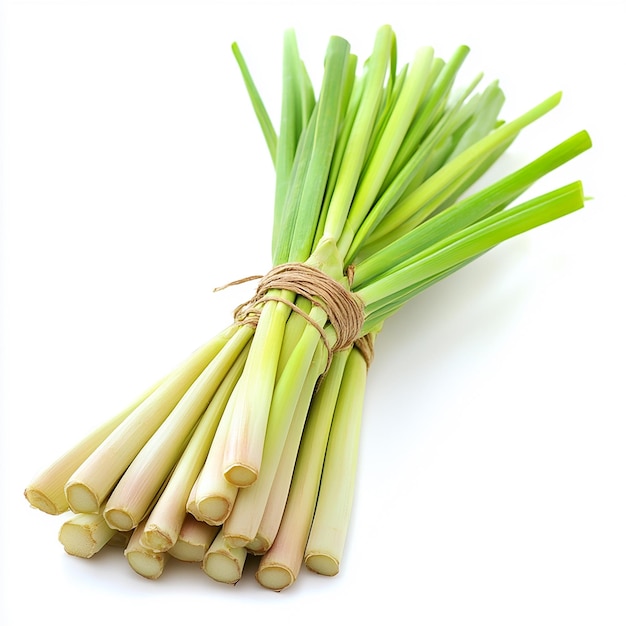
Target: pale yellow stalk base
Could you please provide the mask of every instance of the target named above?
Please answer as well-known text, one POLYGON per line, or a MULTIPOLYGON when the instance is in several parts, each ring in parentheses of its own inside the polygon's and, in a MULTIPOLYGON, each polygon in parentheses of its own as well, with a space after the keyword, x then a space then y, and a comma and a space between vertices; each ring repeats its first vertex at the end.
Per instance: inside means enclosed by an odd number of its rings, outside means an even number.
POLYGON ((233 326, 215 337, 195 352, 168 376, 160 386, 151 394, 111 433, 70 477, 65 487, 65 493, 70 509, 77 513, 96 513, 133 460, 201 373, 226 344, 228 340, 237 330, 233 326))
POLYGON ((319 553, 321 554, 310 553, 305 556, 305 565, 310 570, 321 575, 330 576, 334 576, 338 574, 339 570, 339 561, 328 554, 319 553))
POLYGON ((356 478, 360 431, 367 375, 367 365, 359 349, 352 349, 348 358, 335 409, 324 460, 323 471, 313 519, 304 555, 305 564, 308 569, 323 575, 332 576, 338 573, 347 535, 354 494, 356 478))
POLYGON ((131 535, 129 542, 124 552, 124 555, 132 569, 137 573, 142 576, 149 579, 157 579, 162 575, 169 555, 167 552, 155 552, 144 548, 141 542, 141 536, 143 533, 145 524, 143 521, 131 535))
POLYGON ((202 569, 209 577, 218 582, 229 584, 234 584, 240 580, 242 575, 247 553, 246 548, 233 548, 226 544, 222 531, 220 531, 209 548, 204 557, 202 564, 202 569))
POLYGON ((291 586, 295 582, 298 572, 294 572, 284 564, 268 562, 264 563, 262 562, 257 571, 255 576, 257 581, 264 587, 274 591, 281 591, 291 586))
MULTIPOLYGON (((69 506, 65 493, 65 486, 72 475, 78 468, 123 421, 150 395, 155 391, 163 381, 159 381, 140 396, 126 408, 93 431, 67 452, 61 456, 37 476, 25 490, 24 495, 32 506, 48 514, 57 515, 69 510, 69 506)), ((89 502, 90 510, 95 511, 98 507, 93 507, 93 503, 89 502)))
POLYGON ((203 522, 199 522, 190 515, 187 515, 180 532, 177 541, 169 551, 170 555, 179 560, 189 562, 201 562, 210 546, 213 542, 220 529, 218 526, 211 526, 203 522))
POLYGON ((83 558, 90 558, 100 551, 114 536, 117 533, 107 525, 101 514, 77 514, 63 524, 60 529, 59 534, 59 540, 68 554, 83 558))

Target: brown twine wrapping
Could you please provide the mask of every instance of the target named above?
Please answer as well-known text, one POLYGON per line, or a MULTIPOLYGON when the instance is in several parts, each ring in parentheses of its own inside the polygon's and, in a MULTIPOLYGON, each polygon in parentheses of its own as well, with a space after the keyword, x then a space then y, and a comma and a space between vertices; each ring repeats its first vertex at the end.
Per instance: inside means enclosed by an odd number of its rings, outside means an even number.
MULTIPOLYGON (((216 290, 243 283, 252 280, 260 279, 255 295, 236 309, 234 313, 235 319, 238 323, 256 325, 260 314, 260 304, 267 301, 277 301, 285 304, 318 330, 328 352, 327 370, 334 353, 347 348, 354 344, 361 351, 369 366, 373 352, 373 341, 360 337, 364 316, 364 305, 350 290, 317 268, 301 263, 287 263, 275 267, 263 276, 252 276, 235 281, 216 290), (288 290, 309 300, 313 306, 322 306, 336 334, 336 342, 331 345, 324 329, 302 309, 288 300, 270 293, 273 290, 288 290)), ((353 275, 349 268, 348 279, 353 275)))

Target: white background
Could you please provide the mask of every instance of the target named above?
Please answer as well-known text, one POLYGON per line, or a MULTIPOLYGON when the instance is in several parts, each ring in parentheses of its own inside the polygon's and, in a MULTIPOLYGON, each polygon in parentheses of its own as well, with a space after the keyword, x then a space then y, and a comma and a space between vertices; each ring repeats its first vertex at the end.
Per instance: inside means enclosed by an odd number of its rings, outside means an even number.
POLYGON ((452 625, 623 625, 626 621, 626 491, 624 373, 624 217, 623 2, 582 2, 298 2, 76 1, 4 2, 0 19, 2 354, 0 624, 7 626, 61 619, 96 624, 247 622, 258 624, 340 624, 371 618, 391 624, 452 625), (462 42, 473 48, 461 80, 485 71, 485 83, 498 77, 508 97, 503 114, 510 119, 560 89, 565 93, 560 107, 521 136, 497 171, 508 172, 585 127, 596 146, 533 189, 537 194, 581 177, 592 200, 583 211, 512 241, 420 296, 385 326, 370 374, 363 428, 358 488, 349 540, 340 576, 330 580, 304 572, 292 588, 278 595, 258 587, 250 571, 234 589, 213 583, 198 569, 174 563, 156 583, 139 578, 116 551, 85 561, 66 556, 56 538, 61 521, 29 508, 21 493, 33 474, 118 409, 228 322, 232 307, 249 294, 244 286, 215 295, 212 287, 268 269, 273 170, 229 47, 237 39, 275 121, 278 113, 282 32, 293 25, 316 85, 327 40, 332 33, 347 37, 361 60, 369 54, 376 27, 389 22, 398 34, 400 59, 409 61, 418 45, 433 45, 444 59, 462 42))

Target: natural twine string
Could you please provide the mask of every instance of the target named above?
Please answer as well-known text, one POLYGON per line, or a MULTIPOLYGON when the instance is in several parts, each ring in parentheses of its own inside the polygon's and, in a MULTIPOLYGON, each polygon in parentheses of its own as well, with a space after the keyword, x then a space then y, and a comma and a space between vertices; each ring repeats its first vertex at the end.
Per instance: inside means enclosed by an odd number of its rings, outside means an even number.
MULTIPOLYGON (((215 290, 216 291, 253 280, 259 280, 254 296, 236 308, 234 314, 235 319, 238 323, 256 326, 260 315, 261 304, 268 301, 277 301, 285 304, 302 317, 318 331, 327 350, 328 358, 327 371, 334 353, 354 345, 360 350, 369 366, 373 356, 373 339, 368 335, 361 337, 361 331, 364 320, 364 307, 362 301, 342 284, 315 267, 301 263, 287 263, 275 267, 263 276, 251 276, 237 280, 215 290), (313 306, 322 306, 335 331, 336 341, 331 345, 326 332, 314 319, 294 303, 272 292, 288 290, 309 300, 313 306)), ((351 283, 352 272, 349 268, 348 279, 351 283)))

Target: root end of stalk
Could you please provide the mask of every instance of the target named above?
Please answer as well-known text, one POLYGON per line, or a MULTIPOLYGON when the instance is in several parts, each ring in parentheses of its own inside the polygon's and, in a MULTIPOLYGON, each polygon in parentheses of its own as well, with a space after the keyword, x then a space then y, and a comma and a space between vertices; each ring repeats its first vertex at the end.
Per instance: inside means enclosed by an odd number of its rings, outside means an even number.
POLYGON ((145 578, 154 580, 160 577, 163 572, 165 564, 165 557, 166 553, 156 553, 152 554, 138 551, 126 552, 126 557, 132 569, 137 573, 145 578))
POLYGON ((209 496, 196 502, 197 509, 203 521, 211 525, 218 526, 222 525, 228 517, 232 508, 232 503, 226 498, 219 496, 209 496))
POLYGON ((250 486, 256 481, 258 474, 258 470, 249 466, 238 464, 234 464, 224 470, 224 478, 230 483, 238 487, 243 488, 250 486))
POLYGON ((264 587, 277 592, 286 589, 294 583, 296 578, 294 574, 290 569, 283 565, 275 564, 269 564, 264 566, 260 566, 255 576, 258 582, 264 587))
POLYGON ((305 566, 310 570, 318 574, 326 576, 334 576, 338 574, 339 570, 339 561, 335 558, 327 554, 321 553, 312 553, 305 556, 305 566))
POLYGON ((59 515, 69 509, 67 502, 64 497, 62 502, 58 501, 56 502, 38 489, 29 486, 25 491, 24 494, 27 500, 31 506, 49 515, 59 515))
POLYGON ((238 563, 226 552, 211 552, 206 554, 202 566, 203 571, 211 578, 216 581, 227 584, 235 584, 241 579, 242 571, 238 563))
POLYGON ((97 551, 97 544, 92 535, 86 529, 70 524, 64 524, 61 528, 59 534, 59 540, 63 546, 67 554, 78 557, 87 559, 92 557, 97 551))
POLYGON ((65 493, 69 507, 74 513, 98 513, 101 503, 96 495, 88 486, 83 483, 68 483, 65 488, 65 493))
POLYGON ((132 517, 128 512, 121 509, 108 509, 104 511, 103 515, 110 528, 120 531, 129 531, 136 527, 138 522, 135 522, 132 517))
POLYGON ((164 532, 159 528, 155 526, 150 526, 145 529, 140 541, 141 545, 147 549, 157 552, 164 552, 170 550, 173 546, 175 542, 171 536, 164 532))

